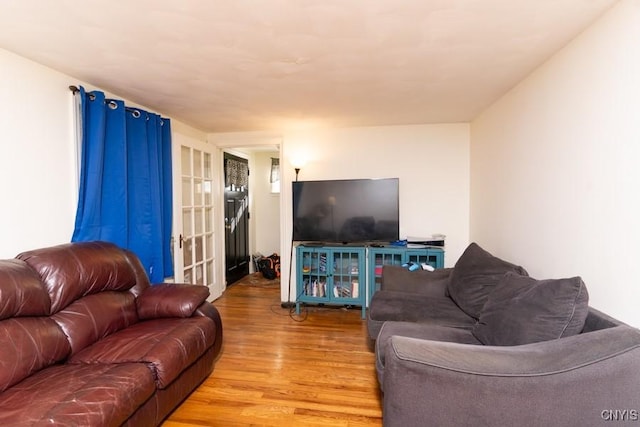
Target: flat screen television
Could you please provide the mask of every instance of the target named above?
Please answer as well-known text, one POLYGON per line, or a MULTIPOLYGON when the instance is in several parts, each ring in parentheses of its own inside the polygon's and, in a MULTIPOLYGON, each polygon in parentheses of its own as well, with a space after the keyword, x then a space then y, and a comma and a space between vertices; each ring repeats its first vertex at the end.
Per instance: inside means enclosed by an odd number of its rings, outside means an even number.
POLYGON ((366 179, 303 181, 293 182, 293 241, 347 243, 389 242, 399 239, 399 178, 386 178, 384 179, 366 179))

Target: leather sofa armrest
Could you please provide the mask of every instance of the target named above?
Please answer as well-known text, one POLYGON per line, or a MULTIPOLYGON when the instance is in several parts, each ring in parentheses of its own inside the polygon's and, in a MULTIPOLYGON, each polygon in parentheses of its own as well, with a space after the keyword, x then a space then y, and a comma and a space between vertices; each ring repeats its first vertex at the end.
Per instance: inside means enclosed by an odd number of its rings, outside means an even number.
POLYGON ((136 305, 139 319, 150 319, 168 317, 189 317, 205 302, 209 295, 209 289, 204 286, 184 284, 163 283, 146 288, 136 299, 136 305))
POLYGON ((609 410, 639 410, 637 396, 640 396, 640 330, 625 326, 619 326, 550 341, 511 347, 484 346, 441 342, 394 336, 386 350, 384 376, 382 387, 384 392, 384 426, 422 425, 428 419, 430 424, 442 426, 475 425, 599 425, 610 416, 609 410))
POLYGON ((210 318, 216 326, 216 347, 220 348, 222 344, 223 334, 222 320, 219 312, 215 306, 209 302, 205 300, 194 312, 193 316, 201 316, 210 318))
POLYGON ((400 266, 390 265, 385 265, 383 268, 381 286, 381 290, 387 290, 433 296, 445 296, 449 278, 453 269, 449 268, 437 269, 433 271, 420 270, 410 271, 406 268, 400 266))
POLYGON ((201 305, 197 307, 197 308, 193 314, 195 316, 201 316, 208 317, 217 322, 221 323, 220 315, 217 309, 208 301, 204 301, 201 305))

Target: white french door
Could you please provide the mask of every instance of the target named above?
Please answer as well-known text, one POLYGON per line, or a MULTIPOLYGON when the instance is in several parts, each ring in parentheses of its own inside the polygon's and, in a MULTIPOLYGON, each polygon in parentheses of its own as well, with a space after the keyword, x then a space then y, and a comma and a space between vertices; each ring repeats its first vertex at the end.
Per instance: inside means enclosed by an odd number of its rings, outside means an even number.
POLYGON ((218 235, 216 228, 216 207, 219 200, 219 184, 216 178, 220 175, 215 168, 215 150, 206 144, 183 136, 174 147, 174 231, 174 261, 176 282, 208 286, 212 297, 216 298, 221 294, 224 287, 221 274, 221 265, 223 254, 216 250, 218 235))

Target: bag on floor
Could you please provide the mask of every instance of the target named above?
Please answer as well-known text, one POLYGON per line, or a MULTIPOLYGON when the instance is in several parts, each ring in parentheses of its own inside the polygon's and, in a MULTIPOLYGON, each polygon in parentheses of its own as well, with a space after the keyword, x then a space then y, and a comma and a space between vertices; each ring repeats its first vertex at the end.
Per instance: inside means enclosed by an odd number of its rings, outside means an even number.
POLYGON ((275 253, 267 257, 264 257, 258 260, 259 270, 263 275, 267 279, 272 280, 276 278, 280 277, 280 256, 275 253))

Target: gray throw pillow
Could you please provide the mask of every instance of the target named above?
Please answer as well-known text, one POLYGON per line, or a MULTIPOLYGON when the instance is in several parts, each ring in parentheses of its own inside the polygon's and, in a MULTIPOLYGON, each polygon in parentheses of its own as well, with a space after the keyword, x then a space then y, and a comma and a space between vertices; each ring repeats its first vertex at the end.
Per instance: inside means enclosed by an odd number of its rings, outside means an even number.
POLYGON ((457 261, 451 274, 449 283, 447 288, 448 294, 463 311, 474 318, 478 319, 488 296, 506 272, 515 272, 526 277, 527 273, 525 269, 494 256, 475 243, 471 243, 457 261))
POLYGON ((484 345, 510 346, 551 340, 578 334, 582 331, 588 312, 588 293, 585 285, 580 277, 544 280, 539 280, 507 272, 489 296, 478 321, 471 332, 484 345))

